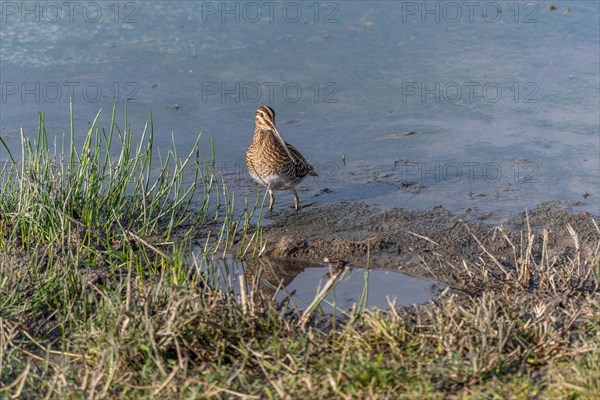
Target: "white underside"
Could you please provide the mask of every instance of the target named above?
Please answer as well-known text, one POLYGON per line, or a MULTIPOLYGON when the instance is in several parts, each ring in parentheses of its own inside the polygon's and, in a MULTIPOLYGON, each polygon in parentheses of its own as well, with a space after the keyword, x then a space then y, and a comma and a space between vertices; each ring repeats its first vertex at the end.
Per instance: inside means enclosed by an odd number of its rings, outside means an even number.
POLYGON ((280 190, 291 189, 296 185, 288 179, 285 175, 281 175, 277 174, 267 176, 262 178, 255 174, 249 173, 253 180, 262 185, 274 190, 280 190))

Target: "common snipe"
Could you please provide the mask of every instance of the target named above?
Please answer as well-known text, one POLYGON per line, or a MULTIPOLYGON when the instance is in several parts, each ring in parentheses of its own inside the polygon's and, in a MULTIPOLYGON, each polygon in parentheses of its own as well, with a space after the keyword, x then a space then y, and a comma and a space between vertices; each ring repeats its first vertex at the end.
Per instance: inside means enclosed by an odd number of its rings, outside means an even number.
POLYGON ((253 139, 246 153, 246 164, 251 177, 255 181, 269 190, 270 197, 269 210, 273 207, 275 199, 273 190, 293 189, 295 210, 298 210, 298 197, 294 187, 308 175, 317 176, 316 172, 296 148, 284 141, 275 127, 275 113, 273 109, 267 106, 262 106, 256 110, 255 119, 255 129, 253 139))

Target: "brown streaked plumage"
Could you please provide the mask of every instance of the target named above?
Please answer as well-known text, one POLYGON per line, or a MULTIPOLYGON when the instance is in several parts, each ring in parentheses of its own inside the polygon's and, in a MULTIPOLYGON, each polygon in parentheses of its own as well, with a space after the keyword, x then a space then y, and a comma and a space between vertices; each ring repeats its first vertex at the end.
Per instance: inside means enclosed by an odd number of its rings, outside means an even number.
POLYGON ((246 164, 252 179, 269 190, 270 197, 269 210, 272 210, 275 199, 272 190, 279 190, 292 189, 294 194, 294 204, 296 211, 298 207, 298 197, 294 188, 306 175, 318 176, 313 168, 296 148, 283 141, 275 125, 275 113, 273 109, 267 106, 262 106, 256 110, 255 119, 255 129, 253 139, 246 153, 246 164))

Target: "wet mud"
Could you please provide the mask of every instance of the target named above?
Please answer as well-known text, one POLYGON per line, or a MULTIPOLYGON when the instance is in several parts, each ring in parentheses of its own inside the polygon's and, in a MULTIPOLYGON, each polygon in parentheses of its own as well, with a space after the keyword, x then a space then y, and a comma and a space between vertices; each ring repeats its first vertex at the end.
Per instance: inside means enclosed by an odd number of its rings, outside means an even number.
POLYGON ((576 210, 578 203, 554 202, 544 203, 532 210, 514 215, 504 223, 497 225, 481 222, 475 218, 463 219, 440 206, 424 211, 401 209, 381 210, 360 202, 330 205, 310 206, 297 212, 279 211, 271 215, 271 224, 263 229, 263 237, 268 241, 263 255, 271 259, 282 260, 293 260, 295 266, 302 262, 323 265, 324 261, 332 261, 356 268, 364 267, 397 270, 412 276, 429 279, 451 285, 460 277, 453 274, 454 268, 447 268, 448 264, 459 265, 463 262, 477 262, 482 257, 492 255, 506 269, 514 268, 515 257, 527 244, 528 231, 534 234, 533 253, 541 258, 544 244, 544 234, 547 233, 547 253, 551 262, 559 265, 575 256, 576 246, 586 255, 592 254, 600 241, 599 218, 586 212, 576 210), (574 231, 577 238, 577 245, 573 235, 574 231))

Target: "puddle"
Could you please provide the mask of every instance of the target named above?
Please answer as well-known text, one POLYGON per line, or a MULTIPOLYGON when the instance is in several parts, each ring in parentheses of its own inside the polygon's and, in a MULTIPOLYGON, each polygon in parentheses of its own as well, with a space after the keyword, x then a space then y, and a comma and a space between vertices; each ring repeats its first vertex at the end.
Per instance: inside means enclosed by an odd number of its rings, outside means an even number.
MULTIPOLYGON (((428 281, 408 276, 396 271, 376 269, 377 270, 352 269, 339 279, 332 293, 326 297, 326 301, 344 310, 348 309, 354 304, 359 304, 366 285, 366 308, 390 309, 390 301, 399 306, 425 303, 436 295, 440 287, 428 281)), ((311 267, 306 269, 300 274, 286 287, 286 291, 290 293, 295 291, 294 300, 299 309, 306 309, 318 291, 314 287, 323 287, 327 281, 330 267, 311 267)), ((324 306, 324 311, 329 312, 332 306, 324 306)), ((277 300, 282 300, 286 297, 280 294, 277 300)))
POLYGON ((272 259, 262 258, 246 262, 229 260, 221 260, 203 269, 211 286, 240 296, 243 284, 247 293, 258 292, 265 298, 274 298, 278 303, 287 302, 289 307, 305 310, 325 286, 333 274, 339 273, 332 289, 321 304, 323 312, 330 313, 334 311, 334 306, 340 310, 347 310, 353 307, 362 305, 369 309, 376 308, 384 310, 389 309, 391 304, 402 306, 425 303, 435 297, 443 286, 430 281, 412 277, 394 270, 351 268, 347 267, 338 269, 332 266, 288 259, 272 259))

